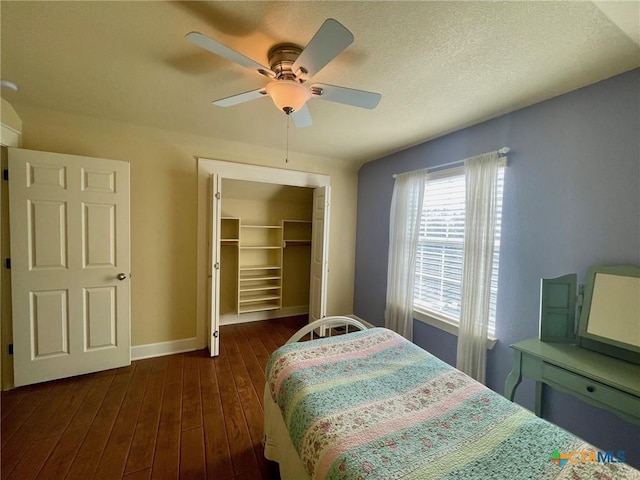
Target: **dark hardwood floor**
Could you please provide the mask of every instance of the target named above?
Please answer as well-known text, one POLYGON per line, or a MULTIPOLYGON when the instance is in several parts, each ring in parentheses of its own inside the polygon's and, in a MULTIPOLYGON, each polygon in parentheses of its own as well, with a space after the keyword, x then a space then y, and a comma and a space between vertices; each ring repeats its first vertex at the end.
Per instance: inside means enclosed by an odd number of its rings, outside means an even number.
POLYGON ((279 480, 277 464, 265 461, 261 442, 263 404, 264 370, 268 356, 306 322, 306 316, 221 327, 221 356, 211 359, 206 350, 136 361, 128 367, 15 389, 1 394, 1 434, 0 475, 2 479, 152 479, 279 480))

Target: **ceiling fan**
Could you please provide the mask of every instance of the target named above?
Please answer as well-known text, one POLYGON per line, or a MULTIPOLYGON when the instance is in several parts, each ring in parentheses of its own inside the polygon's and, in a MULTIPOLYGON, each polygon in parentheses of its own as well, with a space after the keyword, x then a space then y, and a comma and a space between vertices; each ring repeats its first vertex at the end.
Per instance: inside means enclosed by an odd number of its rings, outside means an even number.
POLYGON ((232 61, 240 65, 258 72, 271 80, 265 87, 234 95, 213 101, 214 106, 228 107, 266 96, 270 96, 275 105, 286 114, 291 116, 296 127, 300 128, 312 125, 311 116, 306 104, 309 99, 316 98, 373 110, 378 104, 382 96, 377 93, 326 84, 316 83, 309 86, 304 84, 352 43, 354 39, 353 34, 335 19, 327 19, 313 37, 304 49, 292 44, 279 44, 271 48, 268 54, 270 69, 265 66, 221 43, 199 32, 190 32, 185 36, 189 41, 217 55, 232 61))

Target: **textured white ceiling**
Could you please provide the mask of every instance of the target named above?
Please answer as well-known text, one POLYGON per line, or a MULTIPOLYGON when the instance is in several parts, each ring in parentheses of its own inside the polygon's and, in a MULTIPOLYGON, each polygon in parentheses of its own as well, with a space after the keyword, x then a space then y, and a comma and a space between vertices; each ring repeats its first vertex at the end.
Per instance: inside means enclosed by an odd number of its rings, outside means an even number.
POLYGON ((19 112, 22 104, 274 148, 284 148, 286 117, 266 98, 230 108, 212 107, 211 100, 263 86, 265 78, 186 42, 184 35, 195 29, 266 65, 269 47, 286 41, 304 46, 327 17, 336 18, 354 33, 355 42, 317 75, 315 81, 378 92, 384 97, 377 109, 370 111, 314 99, 308 104, 314 121, 312 128, 290 130, 290 150, 349 161, 358 164, 612 76, 640 66, 640 47, 637 43, 640 2, 454 2, 401 1, 384 2, 297 2, 16 2, 0 1, 1 33, 1 77, 18 83, 18 93, 4 89, 2 94, 19 112))

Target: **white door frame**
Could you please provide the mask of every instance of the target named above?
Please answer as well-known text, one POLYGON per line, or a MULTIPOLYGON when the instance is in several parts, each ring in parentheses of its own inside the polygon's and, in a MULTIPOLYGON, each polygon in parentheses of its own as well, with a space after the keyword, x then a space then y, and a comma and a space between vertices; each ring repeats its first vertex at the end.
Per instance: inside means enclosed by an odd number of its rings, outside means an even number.
POLYGON ((198 211, 197 234, 197 273, 196 296, 196 348, 201 349, 206 347, 208 343, 207 333, 208 329, 207 307, 208 291, 207 287, 208 267, 208 224, 210 176, 216 173, 222 178, 310 188, 316 188, 330 185, 330 176, 321 174, 246 164, 203 158, 198 158, 198 211))

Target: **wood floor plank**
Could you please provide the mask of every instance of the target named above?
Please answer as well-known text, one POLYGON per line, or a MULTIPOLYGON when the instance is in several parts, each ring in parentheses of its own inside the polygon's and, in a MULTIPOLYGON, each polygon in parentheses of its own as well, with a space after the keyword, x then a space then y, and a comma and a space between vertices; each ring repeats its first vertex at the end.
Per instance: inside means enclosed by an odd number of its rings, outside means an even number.
POLYGON ((262 409, 264 386, 265 388, 265 380, 264 365, 266 364, 268 357, 261 342, 256 347, 261 348, 260 353, 256 353, 254 346, 255 344, 249 340, 256 337, 249 334, 250 330, 244 328, 239 330, 239 334, 234 337, 243 361, 252 383, 259 402, 262 409), (257 355, 261 355, 262 360, 257 359, 257 355), (262 357, 261 353, 264 353, 264 357, 262 357))
POLYGON ((162 403, 166 372, 168 367, 168 356, 152 359, 152 370, 149 378, 136 428, 125 470, 125 475, 144 469, 149 469, 149 476, 153 460, 162 403))
POLYGON ((77 455, 79 457, 84 457, 93 452, 102 452, 106 445, 119 412, 130 381, 137 365, 133 364, 131 366, 118 368, 115 376, 83 442, 77 455))
POLYGON ((213 359, 204 357, 199 360, 199 369, 201 382, 201 392, 203 412, 203 422, 206 458, 206 468, 209 479, 224 480, 230 480, 234 478, 232 462, 223 419, 223 413, 214 363, 220 359, 213 359))
POLYGON ((278 347, 284 345, 290 337, 289 330, 286 326, 280 322, 275 322, 270 325, 270 335, 271 337, 278 347))
POLYGON ((236 328, 231 331, 225 346, 226 354, 233 374, 233 378, 236 385, 237 391, 241 394, 241 398, 253 391, 253 384, 246 368, 244 360, 238 344, 239 342, 238 338, 240 334, 239 330, 236 328))
POLYGON ((237 390, 249 431, 254 447, 261 444, 263 429, 263 409, 245 363, 245 359, 240 351, 240 340, 235 332, 229 342, 228 353, 237 390), (230 344, 232 340, 235 344, 230 344))
POLYGON ((115 478, 121 478, 124 472, 128 455, 143 399, 152 364, 150 360, 142 360, 137 363, 122 404, 97 469, 95 479, 99 480, 115 478))
MULTIPOLYGON (((49 383, 32 386, 18 388, 15 392, 2 392, 7 395, 7 398, 13 400, 13 407, 10 408, 11 415, 4 416, 0 427, 2 434, 1 442, 2 450, 11 441, 14 434, 22 427, 29 417, 46 399, 55 382, 47 382, 49 383), (16 408, 19 404, 20 408, 16 408)), ((5 405, 3 399, 3 414, 5 405)))
POLYGON ((42 480, 53 479, 61 479, 65 477, 71 466, 75 458, 80 445, 84 439, 89 428, 89 424, 74 428, 67 428, 60 438, 53 451, 38 474, 37 478, 42 480))
POLYGON ((140 470, 127 474, 122 478, 125 480, 149 480, 151 477, 151 468, 145 468, 147 469, 140 470))
POLYGON ((80 407, 83 402, 85 397, 89 391, 94 380, 93 376, 87 376, 87 378, 81 378, 71 384, 68 388, 69 393, 61 402, 49 421, 45 423, 37 434, 36 438, 41 438, 53 435, 61 435, 68 426, 76 412, 80 407))
POLYGON ((7 478, 10 480, 30 480, 35 478, 59 440, 60 436, 50 436, 36 440, 29 445, 21 459, 7 478))
POLYGON ((272 335, 272 328, 269 327, 269 322, 259 322, 258 329, 257 333, 253 328, 249 330, 253 332, 252 339, 256 339, 260 342, 269 356, 276 349, 281 346, 280 342, 275 340, 272 335))
POLYGON ((72 393, 70 387, 76 382, 72 379, 64 379, 53 382, 52 387, 47 393, 45 400, 32 412, 21 426, 12 437, 11 441, 4 446, 0 455, 0 459, 2 463, 2 475, 9 474, 18 463, 27 450, 31 443, 36 440, 41 429, 51 420, 53 415, 58 408, 72 393))
POLYGON ((179 476, 180 480, 206 480, 207 476, 205 461, 205 457, 204 434, 202 426, 187 430, 183 430, 181 437, 180 471, 179 476))
POLYGON ((92 385, 90 389, 79 408, 76 412, 71 421, 70 427, 75 428, 83 425, 90 426, 98 412, 114 379, 115 379, 118 369, 114 369, 101 372, 95 373, 92 381, 92 385))
MULTIPOLYGON (((244 341, 251 347, 254 356, 261 364, 265 365, 271 352, 267 350, 259 335, 251 334, 253 330, 249 324, 241 324, 240 328, 244 341)), ((264 324, 269 322, 261 322, 264 324)), ((273 342, 275 350, 275 342, 273 342)), ((265 336, 269 339, 271 337, 265 336)), ((258 330, 261 331, 262 327, 258 330)))
POLYGON ((164 388, 159 426, 154 454, 151 479, 178 478, 179 470, 180 452, 181 412, 182 390, 181 392, 184 355, 170 356, 164 388))
POLYGON ((226 360, 226 362, 216 362, 216 371, 222 404, 225 428, 227 434, 234 472, 235 475, 258 471, 258 466, 250 436, 240 401, 239 395, 230 365, 229 351, 231 347, 228 340, 221 344, 221 360, 226 360), (229 369, 224 368, 226 363, 229 369), (222 369, 217 370, 220 364, 222 369))
MULTIPOLYGON (((26 405, 23 404, 23 401, 35 400, 39 394, 44 394, 46 390, 51 388, 51 383, 40 383, 42 384, 31 385, 13 389, 13 390, 0 392, 0 417, 3 422, 19 404, 21 408, 17 410, 21 413, 26 412, 26 405)), ((2 422, 3 432, 6 425, 2 422)), ((16 415, 10 415, 13 417, 16 415)))
POLYGON ((102 452, 101 450, 94 450, 75 458, 64 480, 83 480, 92 479, 95 474, 102 452))
POLYGON ((202 426, 202 409, 200 391, 200 378, 198 370, 198 357, 202 355, 202 352, 193 352, 185 354, 183 383, 182 390, 182 430, 188 430, 202 426))
POLYGON ((240 400, 242 409, 249 432, 255 456, 260 474, 260 478, 267 478, 267 463, 264 458, 262 445, 263 425, 263 411, 262 404, 255 389, 246 366, 247 357, 254 358, 252 352, 245 352, 246 356, 241 353, 243 341, 242 337, 245 332, 242 329, 238 328, 233 331, 227 344, 227 351, 240 400))
POLYGON ((85 437, 115 375, 115 369, 95 374, 91 380, 91 386, 81 405, 76 411, 69 425, 65 430, 52 453, 39 473, 37 478, 44 480, 51 479, 60 479, 64 478, 72 463, 85 437))

